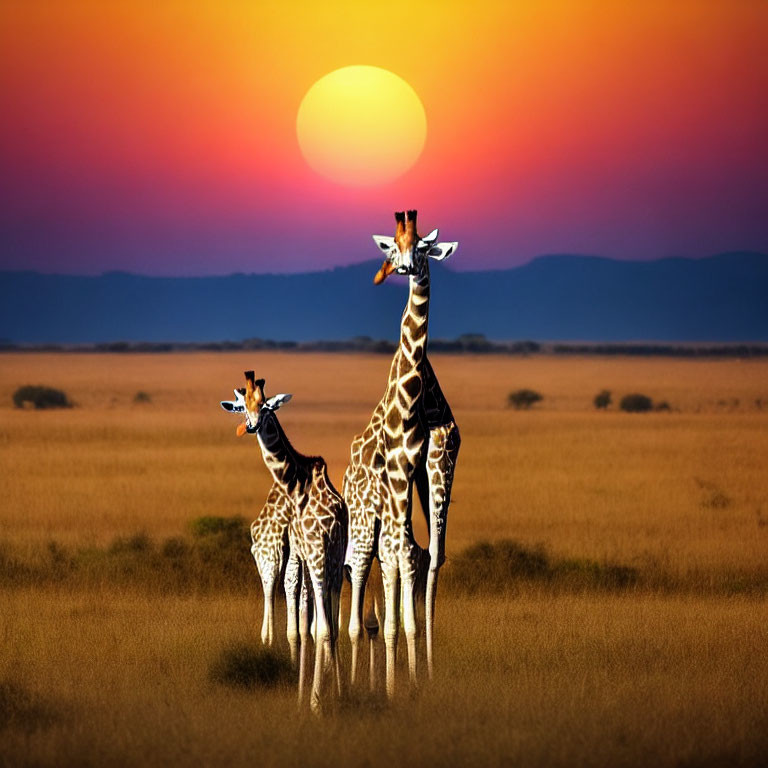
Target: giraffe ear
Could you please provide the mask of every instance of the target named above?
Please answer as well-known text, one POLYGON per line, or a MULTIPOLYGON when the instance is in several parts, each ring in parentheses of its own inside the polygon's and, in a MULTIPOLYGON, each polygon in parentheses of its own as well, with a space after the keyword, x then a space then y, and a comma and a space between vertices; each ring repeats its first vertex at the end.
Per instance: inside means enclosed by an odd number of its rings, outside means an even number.
POLYGON ((235 401, 220 401, 220 404, 223 409, 229 412, 241 413, 245 411, 245 401, 244 397, 245 393, 245 389, 234 389, 235 401))
POLYGON ((437 243, 436 245, 432 245, 427 252, 428 256, 438 261, 441 261, 446 259, 456 251, 458 247, 458 242, 450 242, 446 243, 437 243))
POLYGON ((395 241, 393 237, 373 235, 373 239, 379 249, 383 254, 388 255, 395 249, 395 241))
POLYGON ((282 405, 286 403, 292 399, 292 394, 279 394, 270 398, 265 402, 264 407, 268 408, 271 410, 275 410, 279 409, 282 405))
POLYGON ((430 248, 437 240, 439 232, 439 229, 433 229, 429 234, 419 240, 418 246, 419 250, 426 250, 430 248))
POLYGON ((232 401, 220 401, 221 408, 226 411, 234 413, 244 412, 245 408, 242 404, 232 401))

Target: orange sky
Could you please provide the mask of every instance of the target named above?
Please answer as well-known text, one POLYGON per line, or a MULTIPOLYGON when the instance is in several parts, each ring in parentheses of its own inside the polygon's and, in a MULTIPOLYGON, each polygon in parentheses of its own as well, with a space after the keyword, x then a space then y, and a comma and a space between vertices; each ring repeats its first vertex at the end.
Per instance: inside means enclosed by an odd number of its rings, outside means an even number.
POLYGON ((550 2, 539 0, 497 3, 187 2, 6 0, 1 8, 0 73, 3 113, 0 141, 7 180, 0 198, 3 238, 2 267, 94 272, 112 268, 180 273, 306 269, 371 258, 367 234, 390 228, 391 210, 414 206, 449 238, 461 240, 466 258, 456 268, 507 266, 549 251, 587 252, 622 258, 699 255, 737 248, 768 249, 763 201, 768 197, 768 64, 768 3, 757 0, 550 2), (297 108, 308 88, 326 72, 351 64, 370 64, 391 70, 411 84, 423 101, 429 125, 422 158, 396 182, 363 190, 336 185, 311 171, 298 149, 295 126, 297 108), (328 247, 344 222, 344 246, 328 247))

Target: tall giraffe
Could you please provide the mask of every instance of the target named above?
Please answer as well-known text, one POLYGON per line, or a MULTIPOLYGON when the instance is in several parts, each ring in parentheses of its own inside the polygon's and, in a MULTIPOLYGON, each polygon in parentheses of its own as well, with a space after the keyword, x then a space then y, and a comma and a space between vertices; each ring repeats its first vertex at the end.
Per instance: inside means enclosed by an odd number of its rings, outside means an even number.
MULTIPOLYGON (((350 516, 350 538, 345 562, 353 582, 349 631, 352 646, 352 678, 354 683, 361 630, 365 587, 374 554, 379 556, 385 600, 386 683, 388 696, 394 695, 394 676, 399 618, 400 579, 402 580, 403 622, 408 646, 409 672, 412 685, 416 680, 416 638, 415 591, 418 574, 424 570, 427 554, 414 541, 411 517, 413 484, 416 480, 424 510, 436 521, 430 525, 430 554, 434 551, 434 570, 431 563, 427 581, 432 596, 427 600, 431 667, 431 627, 438 570, 444 551, 444 515, 450 495, 450 482, 444 483, 458 451, 458 429, 448 430, 443 423, 449 411, 426 357, 430 285, 427 255, 440 259, 450 256, 458 244, 436 244, 437 230, 422 240, 416 232, 416 210, 395 213, 396 229, 395 238, 373 237, 388 257, 373 282, 380 283, 393 271, 409 275, 409 298, 401 322, 400 342, 392 361, 387 388, 364 432, 353 438, 350 463, 344 478, 343 492, 350 516), (434 446, 427 412, 437 422, 434 446), (431 482, 442 488, 442 494, 430 493, 431 482), (417 475, 426 471, 426 480, 417 481, 417 475)), ((375 618, 367 617, 366 626, 375 626, 375 618)))
POLYGON ((328 476, 326 462, 320 457, 303 456, 292 447, 277 418, 276 410, 291 397, 283 394, 266 400, 264 394, 264 379, 255 379, 254 371, 245 371, 246 385, 241 401, 222 403, 224 410, 245 413, 245 424, 238 427, 238 434, 251 433, 257 436, 265 463, 279 489, 290 501, 290 519, 288 525, 288 536, 292 561, 301 575, 302 598, 298 621, 301 638, 299 673, 299 702, 303 700, 307 648, 309 640, 308 593, 310 586, 314 597, 315 631, 315 658, 312 690, 310 702, 313 711, 321 709, 323 680, 329 667, 334 665, 338 686, 340 677, 336 648, 338 635, 339 606, 347 531, 347 511, 343 500, 333 486, 328 476))
MULTIPOLYGON (((424 391, 420 403, 420 414, 430 436, 424 462, 416 468, 415 483, 429 531, 429 566, 425 588, 426 646, 429 678, 433 677, 433 652, 434 616, 439 569, 444 564, 447 517, 456 463, 461 440, 458 426, 425 351, 423 378, 424 391)), ((387 257, 373 281, 379 285, 393 271, 406 272, 392 238, 374 235, 374 240, 381 250, 387 252, 387 257)), ((449 257, 458 248, 458 243, 437 243, 438 232, 436 228, 423 238, 418 239, 416 251, 440 261, 449 257)))

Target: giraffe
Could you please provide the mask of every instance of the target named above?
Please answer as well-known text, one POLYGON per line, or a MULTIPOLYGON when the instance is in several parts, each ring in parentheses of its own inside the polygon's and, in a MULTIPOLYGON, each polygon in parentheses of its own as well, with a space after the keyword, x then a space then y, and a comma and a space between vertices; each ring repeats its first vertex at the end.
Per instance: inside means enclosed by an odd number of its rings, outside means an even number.
POLYGON ((277 418, 276 410, 290 399, 290 395, 278 395, 269 399, 264 396, 264 379, 255 379, 254 371, 245 371, 246 388, 238 391, 242 398, 232 402, 221 402, 225 410, 245 413, 245 423, 238 427, 238 436, 247 433, 256 434, 265 463, 281 493, 289 499, 288 539, 290 550, 288 571, 292 573, 291 594, 287 590, 288 612, 296 618, 297 591, 301 588, 297 623, 289 617, 289 631, 297 625, 301 636, 299 668, 299 702, 303 702, 306 674, 306 655, 310 633, 310 590, 314 598, 315 634, 315 659, 310 705, 314 712, 321 712, 323 679, 329 666, 334 665, 339 690, 341 682, 336 649, 338 633, 339 606, 347 531, 347 511, 343 500, 329 480, 326 462, 320 457, 303 456, 292 447, 277 418))
MULTIPOLYGON (((426 520, 429 533, 429 561, 425 589, 426 648, 429 679, 433 678, 433 652, 434 616, 439 569, 445 563, 445 542, 447 526, 447 516, 456 464, 461 441, 458 427, 425 350, 423 377, 423 393, 420 403, 420 414, 430 436, 424 462, 416 468, 415 485, 426 520)), ((457 249, 458 243, 437 243, 438 230, 434 230, 424 238, 418 240, 417 251, 426 252, 427 256, 440 260, 447 258, 457 249)), ((393 271, 398 271, 398 256, 389 237, 374 236, 374 240, 381 249, 387 251, 387 258, 375 278, 375 283, 380 284, 393 271)))
MULTIPOLYGON (((417 468, 415 479, 416 487, 429 530, 429 566, 425 590, 426 645, 429 678, 433 678, 433 650, 434 616, 439 569, 445 563, 445 543, 447 527, 447 516, 458 454, 461 442, 460 433, 454 417, 425 351, 423 381, 424 393, 420 402, 423 420, 429 432, 429 441, 425 462, 417 468)), ((438 233, 436 229, 418 241, 417 251, 426 252, 427 256, 442 261, 454 253, 458 247, 458 243, 437 243, 438 233)), ((379 285, 393 271, 398 271, 398 257, 391 238, 380 236, 372 236, 380 250, 387 251, 387 256, 374 281, 379 285)))
MULTIPOLYGON (((272 646, 274 641, 274 611, 275 589, 285 560, 284 584, 287 614, 286 631, 292 662, 296 664, 299 634, 297 622, 300 579, 300 563, 290 549, 288 538, 288 526, 290 521, 292 506, 290 497, 285 493, 280 483, 273 482, 264 505, 251 525, 250 530, 252 544, 251 551, 262 583, 264 603, 261 637, 263 645, 272 646)), ((234 389, 235 401, 221 401, 221 407, 230 412, 245 412, 245 388, 234 389)), ((277 407, 290 399, 290 395, 282 395, 272 404, 277 407)), ((239 426, 238 435, 243 432, 239 426)))
MULTIPOLYGON (((386 391, 377 405, 366 429, 354 438, 350 450, 350 463, 344 476, 343 493, 349 511, 350 531, 345 563, 352 585, 349 633, 352 644, 352 683, 355 679, 366 583, 375 554, 379 558, 384 592, 384 632, 386 648, 386 686, 389 697, 394 696, 394 671, 399 623, 400 584, 402 580, 403 622, 408 646, 410 684, 416 684, 416 585, 427 566, 428 663, 431 672, 432 623, 438 571, 444 557, 445 519, 459 440, 457 428, 426 356, 429 298, 430 290, 428 256, 441 260, 455 251, 457 243, 437 244, 437 229, 422 239, 416 234, 416 211, 397 212, 395 238, 373 236, 377 244, 388 256, 373 281, 378 284, 394 271, 409 275, 409 299, 402 318, 400 340, 391 365, 386 391), (430 550, 424 551, 414 541, 411 518, 414 481, 425 513, 430 512, 430 550)), ((376 626, 375 606, 368 607, 365 623, 370 635, 376 626)))

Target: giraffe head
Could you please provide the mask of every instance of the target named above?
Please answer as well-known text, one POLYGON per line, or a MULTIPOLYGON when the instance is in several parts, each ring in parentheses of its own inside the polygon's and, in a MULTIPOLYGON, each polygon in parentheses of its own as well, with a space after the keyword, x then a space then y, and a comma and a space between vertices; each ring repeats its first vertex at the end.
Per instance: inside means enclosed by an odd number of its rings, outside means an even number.
POLYGON ((265 412, 271 412, 275 411, 292 398, 292 394, 279 394, 267 399, 264 394, 265 379, 255 379, 254 371, 248 371, 244 373, 246 380, 246 387, 234 389, 235 401, 220 401, 221 407, 228 412, 245 414, 245 422, 238 425, 236 432, 238 436, 257 432, 265 412))
POLYGON ((381 284, 393 271, 399 274, 421 276, 427 271, 427 259, 432 258, 441 261, 449 257, 458 247, 458 242, 444 243, 437 243, 438 229, 434 230, 422 238, 418 235, 416 223, 417 211, 395 212, 396 226, 395 237, 373 235, 373 239, 380 251, 385 254, 385 260, 374 278, 374 284, 381 284))

